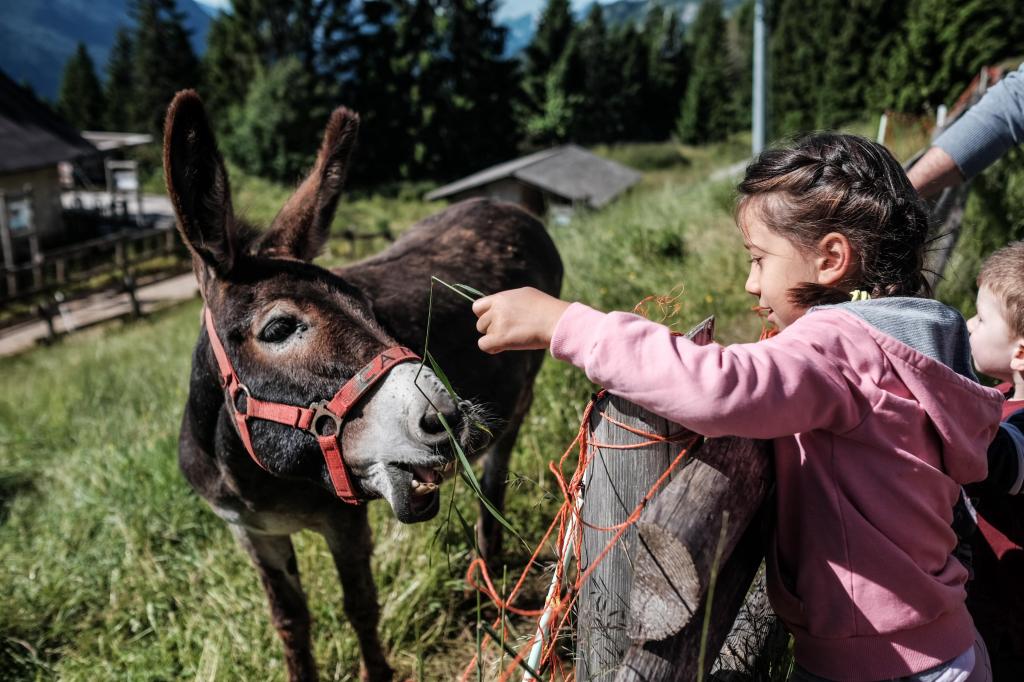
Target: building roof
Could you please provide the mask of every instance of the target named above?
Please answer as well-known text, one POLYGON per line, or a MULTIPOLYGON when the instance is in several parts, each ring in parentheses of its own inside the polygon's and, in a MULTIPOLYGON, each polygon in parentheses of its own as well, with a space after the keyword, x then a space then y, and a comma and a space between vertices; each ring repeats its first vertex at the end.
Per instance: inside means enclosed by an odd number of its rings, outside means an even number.
POLYGON ((134 133, 102 131, 82 131, 81 136, 102 152, 129 147, 144 145, 153 142, 153 136, 145 133, 134 133))
POLYGON ((594 208, 601 208, 619 194, 638 182, 642 177, 639 172, 626 166, 595 155, 576 145, 566 145, 535 153, 521 158, 494 166, 434 190, 427 195, 428 200, 450 197, 504 178, 514 178, 570 201, 586 203, 594 208))
POLYGON ((36 98, 33 94, 10 79, 7 75, 0 71, 0 173, 7 173, 49 166, 85 155, 96 153, 96 149, 88 142, 69 124, 36 98))

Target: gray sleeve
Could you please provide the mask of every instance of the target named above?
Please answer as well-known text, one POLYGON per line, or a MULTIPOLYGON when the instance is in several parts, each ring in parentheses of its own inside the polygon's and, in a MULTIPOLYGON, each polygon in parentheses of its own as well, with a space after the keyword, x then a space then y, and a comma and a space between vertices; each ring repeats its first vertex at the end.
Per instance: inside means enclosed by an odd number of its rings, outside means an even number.
POLYGON ((974 177, 996 161, 1013 146, 1024 142, 1024 64, 1017 70, 1009 73, 986 93, 980 101, 968 111, 947 130, 938 137, 934 144, 947 152, 967 179, 974 177))

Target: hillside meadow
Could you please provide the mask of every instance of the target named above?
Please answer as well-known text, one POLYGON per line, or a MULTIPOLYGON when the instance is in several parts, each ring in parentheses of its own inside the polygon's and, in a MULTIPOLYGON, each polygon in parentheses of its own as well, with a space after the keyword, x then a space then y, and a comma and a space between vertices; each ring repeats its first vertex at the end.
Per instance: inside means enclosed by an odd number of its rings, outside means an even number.
MULTIPOLYGON (((191 351, 200 326, 198 300, 130 324, 116 323, 75 335, 56 346, 0 361, 0 653, 0 678, 18 680, 219 680, 284 678, 282 654, 256 574, 224 525, 189 488, 177 470, 177 432, 186 393, 191 351)), ((549 227, 567 267, 563 296, 604 309, 629 309, 651 294, 674 294, 678 309, 668 322, 682 329, 714 313, 722 342, 754 340, 761 327, 742 288, 748 265, 732 215, 734 179, 706 180, 710 173, 744 159, 748 140, 738 137, 717 146, 631 145, 598 150, 646 171, 643 184, 602 212, 580 214, 567 224, 549 227)), ((385 502, 370 505, 376 545, 374 568, 382 610, 381 635, 399 679, 448 680, 463 668, 475 651, 476 600, 463 583, 471 549, 457 523, 446 524, 450 502, 472 518, 476 501, 460 484, 432 523, 413 527, 397 524, 385 502)), ((559 505, 548 465, 573 438, 592 387, 576 369, 548 360, 537 379, 535 402, 513 454, 507 517, 527 541, 536 542, 559 505)), ((305 532, 295 538, 300 570, 314 619, 315 652, 324 680, 355 680, 358 664, 357 645, 341 610, 341 591, 328 551, 319 536, 305 532)), ((419 218, 442 207, 409 197, 362 196, 342 204, 334 230, 401 232, 419 218)), ((235 207, 254 222, 266 224, 289 193, 284 187, 235 175, 235 207)), ((333 240, 321 262, 335 265, 353 257, 345 240, 333 240)), ((508 543, 508 582, 528 556, 526 548, 508 543)), ((527 600, 540 601, 539 579, 527 592, 527 600)), ((531 624, 517 620, 517 633, 526 636, 531 624)))

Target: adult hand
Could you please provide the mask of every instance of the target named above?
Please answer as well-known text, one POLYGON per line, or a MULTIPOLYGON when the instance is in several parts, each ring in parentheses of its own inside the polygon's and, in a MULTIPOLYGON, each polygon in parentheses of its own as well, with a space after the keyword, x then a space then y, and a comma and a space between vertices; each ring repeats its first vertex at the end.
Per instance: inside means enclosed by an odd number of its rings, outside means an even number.
POLYGON ((570 304, 533 288, 528 287, 501 292, 475 300, 472 309, 478 318, 477 329, 482 335, 478 342, 480 349, 492 354, 508 350, 522 350, 545 349, 549 346, 555 327, 562 314, 570 304))
POLYGON ((927 199, 936 195, 944 189, 963 183, 965 178, 953 159, 946 151, 939 147, 933 146, 911 168, 908 172, 908 177, 914 187, 922 197, 927 199))

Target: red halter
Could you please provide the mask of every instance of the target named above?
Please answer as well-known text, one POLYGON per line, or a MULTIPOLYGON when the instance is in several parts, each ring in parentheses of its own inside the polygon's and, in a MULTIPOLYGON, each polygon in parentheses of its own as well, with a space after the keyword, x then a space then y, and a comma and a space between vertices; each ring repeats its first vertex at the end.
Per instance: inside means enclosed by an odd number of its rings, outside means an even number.
POLYGON ((337 497, 350 504, 360 504, 342 457, 341 446, 341 431, 346 414, 376 382, 395 366, 401 363, 421 359, 407 347, 396 346, 387 349, 374 358, 341 387, 332 399, 313 403, 308 407, 303 407, 264 401, 253 398, 234 370, 216 332, 211 312, 205 308, 205 323, 219 368, 221 384, 226 394, 230 412, 234 416, 241 439, 251 458, 263 469, 267 470, 254 451, 247 422, 251 418, 272 421, 310 432, 317 440, 322 450, 337 497), (244 412, 238 411, 237 400, 239 393, 246 395, 244 412))

